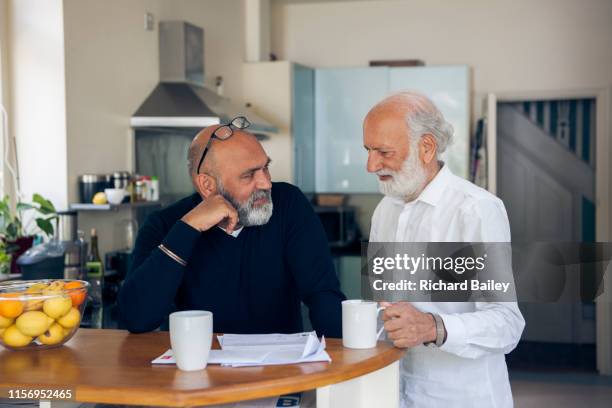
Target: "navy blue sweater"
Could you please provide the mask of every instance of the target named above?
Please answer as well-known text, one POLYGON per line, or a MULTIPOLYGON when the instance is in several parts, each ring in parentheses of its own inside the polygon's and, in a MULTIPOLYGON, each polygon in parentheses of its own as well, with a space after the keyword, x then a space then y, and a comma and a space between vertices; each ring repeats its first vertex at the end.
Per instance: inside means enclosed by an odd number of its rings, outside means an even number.
POLYGON ((302 331, 300 299, 308 306, 312 325, 319 335, 341 338, 341 301, 346 299, 340 290, 323 228, 311 206, 299 189, 287 183, 272 183, 273 213, 268 223, 262 226, 245 227, 236 238, 215 227, 201 233, 180 219, 201 201, 199 194, 194 194, 150 215, 139 232, 133 253, 132 265, 119 294, 119 308, 122 319, 130 332, 143 332, 156 329, 173 310, 207 310, 213 312, 214 331, 229 333, 289 333, 302 331), (188 265, 184 267, 157 248, 160 243, 185 260, 188 265))

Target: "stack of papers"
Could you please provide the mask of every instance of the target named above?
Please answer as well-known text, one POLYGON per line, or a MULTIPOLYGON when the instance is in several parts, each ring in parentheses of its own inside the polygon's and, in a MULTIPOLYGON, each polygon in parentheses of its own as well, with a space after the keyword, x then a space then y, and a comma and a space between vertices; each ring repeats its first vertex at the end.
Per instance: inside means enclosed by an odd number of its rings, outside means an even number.
MULTIPOLYGON (((217 336, 222 350, 210 350, 208 364, 219 364, 223 366, 238 367, 272 365, 291 364, 309 362, 331 362, 331 358, 325 350, 326 346, 324 336, 320 342, 314 331, 309 332, 290 334, 259 334, 255 335, 227 334, 217 336)), ((176 364, 171 349, 152 361, 152 364, 176 364)))

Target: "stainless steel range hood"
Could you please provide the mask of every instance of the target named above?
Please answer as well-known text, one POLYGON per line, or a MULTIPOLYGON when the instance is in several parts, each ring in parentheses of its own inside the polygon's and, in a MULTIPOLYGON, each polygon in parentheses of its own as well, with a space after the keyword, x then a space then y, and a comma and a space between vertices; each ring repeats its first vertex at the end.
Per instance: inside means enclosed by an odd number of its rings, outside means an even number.
POLYGON ((199 128, 220 123, 226 123, 234 117, 242 115, 247 117, 252 124, 249 129, 254 132, 278 132, 277 128, 254 113, 251 109, 234 104, 227 98, 221 96, 203 85, 204 73, 203 38, 204 34, 201 28, 182 21, 162 21, 159 25, 160 82, 153 90, 133 115, 130 122, 132 127, 180 127, 199 128))

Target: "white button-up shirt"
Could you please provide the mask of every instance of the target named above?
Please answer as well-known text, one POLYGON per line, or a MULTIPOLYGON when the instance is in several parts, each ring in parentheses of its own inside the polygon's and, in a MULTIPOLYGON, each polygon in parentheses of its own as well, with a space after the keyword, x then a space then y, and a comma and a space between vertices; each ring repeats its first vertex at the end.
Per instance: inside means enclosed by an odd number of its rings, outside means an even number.
MULTIPOLYGON (((421 346, 411 348, 401 362, 401 407, 471 407, 513 407, 513 402, 504 355, 513 350, 519 341, 525 322, 515 302, 457 302, 439 303, 420 302, 412 304, 421 311, 440 314, 447 331, 447 340, 440 348, 421 346)), ((501 200, 488 192, 455 175, 444 165, 415 201, 408 202, 385 196, 373 213, 370 242, 510 242, 510 230, 507 214, 501 200)))

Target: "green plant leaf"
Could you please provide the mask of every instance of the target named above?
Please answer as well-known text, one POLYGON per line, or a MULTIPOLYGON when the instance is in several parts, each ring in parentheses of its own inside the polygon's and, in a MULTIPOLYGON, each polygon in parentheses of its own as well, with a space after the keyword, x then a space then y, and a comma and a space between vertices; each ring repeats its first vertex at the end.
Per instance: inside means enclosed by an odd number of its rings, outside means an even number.
POLYGON ((0 201, 0 211, 4 212, 9 210, 8 196, 6 196, 1 200, 0 201))
POLYGON ((44 214, 48 214, 55 213, 56 211, 54 206, 51 201, 46 199, 39 194, 35 193, 33 196, 32 201, 40 205, 39 211, 44 214))
POLYGON ((38 207, 36 207, 28 203, 19 202, 16 207, 17 211, 23 211, 33 209, 37 209, 38 211, 38 207))
POLYGON ((7 195, 1 200, 0 201, 0 216, 6 220, 10 220, 12 216, 11 214, 8 195, 7 195))
POLYGON ((36 218, 36 223, 39 228, 49 237, 53 235, 54 229, 50 219, 40 218, 36 218))
POLYGON ((19 228, 17 223, 9 223, 6 228, 6 239, 10 241, 12 241, 16 240, 18 236, 19 228))

